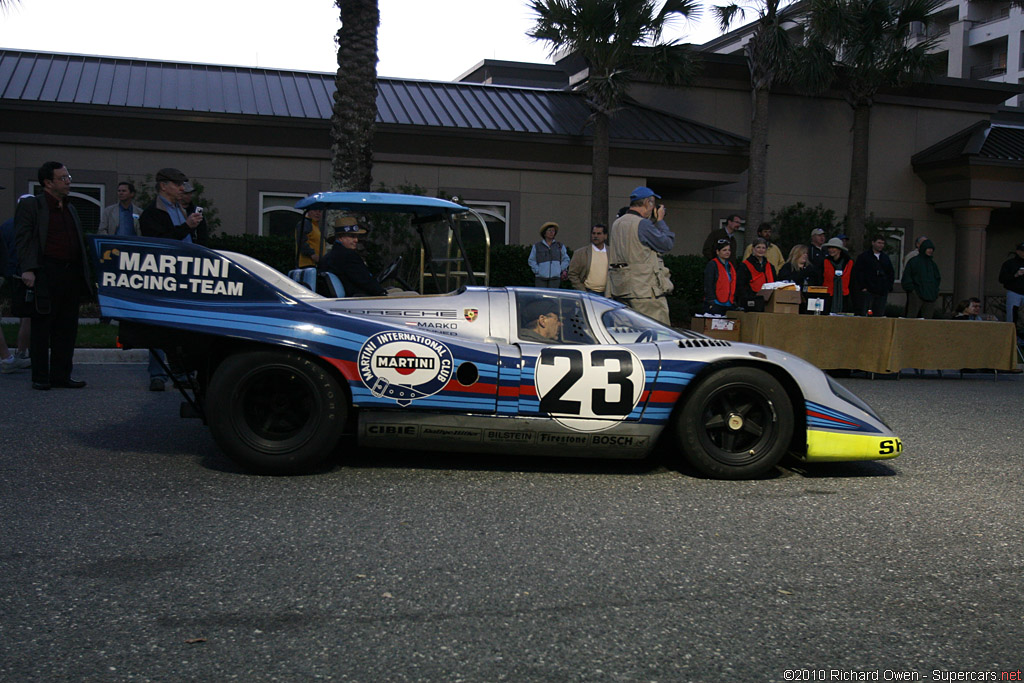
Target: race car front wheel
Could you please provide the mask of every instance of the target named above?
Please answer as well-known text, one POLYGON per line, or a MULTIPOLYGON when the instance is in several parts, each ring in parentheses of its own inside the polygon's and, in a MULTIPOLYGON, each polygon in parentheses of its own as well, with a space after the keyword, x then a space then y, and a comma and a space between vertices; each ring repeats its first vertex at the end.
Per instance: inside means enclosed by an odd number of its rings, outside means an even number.
POLYGON ((227 455, 247 468, 266 474, 290 474, 309 470, 322 462, 335 449, 345 425, 349 400, 338 381, 312 358, 288 351, 259 351, 236 354, 225 359, 214 373, 208 389, 206 405, 209 427, 216 442, 227 455))
POLYGON ((753 368, 736 367, 723 369, 705 378, 688 397, 677 419, 677 432, 680 444, 690 464, 707 476, 723 479, 744 479, 763 475, 775 466, 788 449, 795 428, 791 401, 780 383, 768 373, 753 368))

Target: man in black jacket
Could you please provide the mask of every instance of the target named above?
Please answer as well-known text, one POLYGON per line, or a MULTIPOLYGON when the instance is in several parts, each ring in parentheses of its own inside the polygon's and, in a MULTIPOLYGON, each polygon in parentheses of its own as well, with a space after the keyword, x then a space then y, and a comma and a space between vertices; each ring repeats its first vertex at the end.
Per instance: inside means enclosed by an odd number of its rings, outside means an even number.
POLYGON ((885 237, 876 233, 871 239, 870 247, 858 256, 854 265, 853 276, 853 288, 856 314, 862 316, 870 314, 874 317, 884 317, 888 294, 892 291, 895 277, 894 268, 890 259, 884 251, 885 237))
POLYGON ((359 226, 354 218, 342 217, 335 220, 334 227, 334 245, 320 262, 320 267, 337 275, 341 281, 347 297, 370 296, 386 296, 387 292, 370 271, 357 250, 359 238, 367 234, 366 230, 359 226))
POLYGON ((40 166, 37 177, 44 190, 42 194, 21 199, 18 203, 15 215, 15 236, 23 284, 33 290, 35 305, 30 334, 30 349, 32 361, 32 388, 47 391, 52 387, 67 388, 83 388, 86 382, 71 378, 74 350, 77 334, 80 297, 92 292, 81 222, 75 209, 68 201, 71 187, 71 174, 61 162, 49 161, 40 166))
POLYGON ((192 242, 196 241, 196 230, 203 219, 202 214, 194 211, 187 213, 181 202, 187 177, 180 170, 173 168, 165 168, 158 171, 156 175, 157 196, 151 204, 145 208, 139 220, 140 235, 148 237, 158 237, 192 242))
POLYGON ((1015 246, 1015 255, 1002 264, 999 275, 999 282, 1006 288, 1006 321, 1011 322, 1016 322, 1019 311, 1024 305, 1024 241, 1015 246))
MULTIPOLYGON (((197 229, 203 220, 202 214, 194 210, 187 211, 182 203, 188 178, 180 170, 173 168, 163 168, 156 173, 157 196, 151 204, 145 208, 139 220, 140 234, 145 237, 157 237, 199 243, 197 229)), ((160 349, 151 349, 148 369, 150 380, 149 391, 164 391, 168 377, 164 367, 166 363, 166 352, 160 349)))

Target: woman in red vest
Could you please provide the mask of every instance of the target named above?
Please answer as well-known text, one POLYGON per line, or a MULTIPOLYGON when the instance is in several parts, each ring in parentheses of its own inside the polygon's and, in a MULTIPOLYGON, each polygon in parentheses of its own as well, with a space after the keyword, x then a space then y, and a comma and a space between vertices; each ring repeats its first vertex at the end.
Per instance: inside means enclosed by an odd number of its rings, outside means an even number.
MULTIPOLYGON (((739 266, 739 283, 741 296, 740 303, 752 300, 757 296, 765 283, 775 282, 775 272, 773 267, 766 257, 768 245, 765 239, 758 237, 753 241, 751 255, 739 266)), ((757 310, 763 310, 762 306, 757 306, 757 310)))
POLYGON ((828 290, 828 295, 825 300, 825 313, 836 312, 853 311, 850 295, 850 286, 854 264, 843 241, 839 238, 833 238, 823 245, 828 255, 822 265, 822 281, 828 290))
POLYGON ((727 311, 736 308, 736 294, 738 283, 738 273, 731 261, 731 244, 729 239, 718 239, 715 245, 715 258, 711 259, 706 266, 703 279, 704 299, 704 308, 706 313, 724 315, 727 311))

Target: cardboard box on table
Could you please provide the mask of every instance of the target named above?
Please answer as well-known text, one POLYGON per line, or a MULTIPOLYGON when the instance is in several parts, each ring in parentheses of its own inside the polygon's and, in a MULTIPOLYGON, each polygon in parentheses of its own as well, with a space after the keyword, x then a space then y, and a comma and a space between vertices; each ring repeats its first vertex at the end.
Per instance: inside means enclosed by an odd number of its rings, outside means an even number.
POLYGON ((715 339, 740 342, 740 321, 732 318, 720 318, 692 317, 691 322, 690 329, 715 339))
POLYGON ((798 314, 801 303, 801 293, 795 288, 779 288, 771 291, 771 294, 766 303, 764 311, 770 313, 798 314))

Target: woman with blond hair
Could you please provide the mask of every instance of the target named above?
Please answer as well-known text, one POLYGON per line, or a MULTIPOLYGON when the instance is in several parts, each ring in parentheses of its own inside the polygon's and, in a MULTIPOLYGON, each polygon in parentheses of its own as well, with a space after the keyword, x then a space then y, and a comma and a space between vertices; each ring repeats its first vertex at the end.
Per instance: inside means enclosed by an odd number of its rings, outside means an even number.
POLYGON ((809 250, 806 245, 798 244, 791 249, 787 262, 779 268, 778 281, 790 281, 802 287, 814 283, 814 270, 810 263, 809 256, 809 250))

